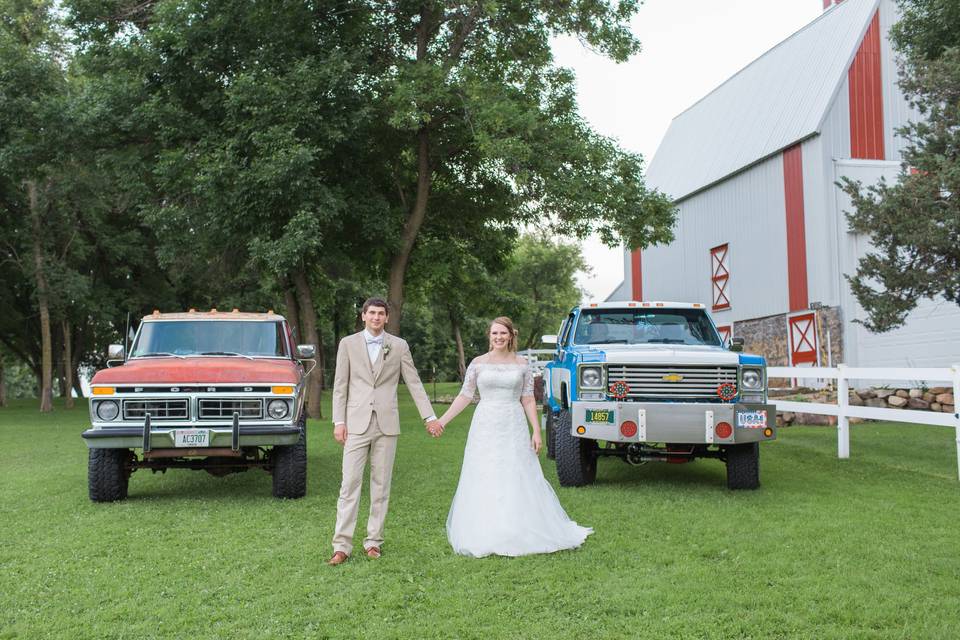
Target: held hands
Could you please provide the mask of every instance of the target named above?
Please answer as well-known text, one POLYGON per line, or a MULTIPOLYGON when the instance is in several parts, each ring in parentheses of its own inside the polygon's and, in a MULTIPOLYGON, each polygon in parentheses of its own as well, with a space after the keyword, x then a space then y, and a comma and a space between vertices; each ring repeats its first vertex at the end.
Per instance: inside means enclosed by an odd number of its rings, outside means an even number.
POLYGON ((433 420, 426 423, 425 427, 427 431, 431 436, 435 438, 439 438, 443 433, 445 427, 443 423, 439 420, 433 420))

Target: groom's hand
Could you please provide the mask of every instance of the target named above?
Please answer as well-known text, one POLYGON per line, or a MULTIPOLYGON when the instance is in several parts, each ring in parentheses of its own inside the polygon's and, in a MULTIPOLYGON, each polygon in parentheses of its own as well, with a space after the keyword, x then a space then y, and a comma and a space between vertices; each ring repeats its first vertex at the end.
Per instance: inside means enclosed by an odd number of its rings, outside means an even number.
POLYGON ((345 424, 341 423, 336 425, 334 429, 334 437, 337 442, 341 445, 345 445, 347 437, 347 428, 345 424))
POLYGON ((441 436, 443 434, 444 428, 443 424, 438 420, 434 420, 426 422, 426 429, 430 434, 432 436, 436 438, 441 436))

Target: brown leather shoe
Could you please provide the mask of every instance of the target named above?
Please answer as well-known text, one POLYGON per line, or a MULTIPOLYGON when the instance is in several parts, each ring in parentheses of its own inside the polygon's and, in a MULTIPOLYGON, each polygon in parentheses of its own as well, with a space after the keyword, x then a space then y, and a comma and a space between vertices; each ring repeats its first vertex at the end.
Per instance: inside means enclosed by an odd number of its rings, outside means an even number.
POLYGON ((377 559, 381 557, 382 553, 380 548, 376 546, 371 547, 366 549, 366 554, 369 559, 377 559))
POLYGON ((336 551, 327 563, 331 566, 336 566, 346 562, 349 556, 345 553, 341 551, 336 551))

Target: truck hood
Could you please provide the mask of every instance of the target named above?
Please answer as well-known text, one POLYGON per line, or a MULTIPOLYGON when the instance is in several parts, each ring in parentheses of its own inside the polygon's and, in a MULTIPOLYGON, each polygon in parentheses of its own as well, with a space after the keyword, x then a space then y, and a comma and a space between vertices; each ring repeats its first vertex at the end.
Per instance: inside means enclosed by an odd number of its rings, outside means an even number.
POLYGON ((609 363, 638 364, 705 365, 737 365, 740 361, 739 354, 719 347, 696 345, 670 345, 653 344, 649 345, 603 345, 602 349, 586 348, 581 351, 584 361, 605 361, 609 363))
POLYGON ((164 357, 131 360, 121 366, 98 371, 91 381, 91 385, 115 384, 166 383, 187 385, 192 384, 229 383, 276 383, 297 384, 299 380, 299 366, 291 360, 257 359, 252 360, 241 357, 188 357, 184 358, 164 357))

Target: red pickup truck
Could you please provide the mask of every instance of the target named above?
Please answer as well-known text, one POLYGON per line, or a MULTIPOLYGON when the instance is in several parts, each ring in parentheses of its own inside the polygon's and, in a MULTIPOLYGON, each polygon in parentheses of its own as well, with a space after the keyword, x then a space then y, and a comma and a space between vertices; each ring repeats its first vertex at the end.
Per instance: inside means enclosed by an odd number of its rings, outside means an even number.
POLYGON ((170 468, 202 469, 216 477, 257 467, 273 475, 273 495, 279 498, 301 498, 306 492, 306 445, 305 382, 314 365, 315 346, 295 344, 285 318, 273 313, 219 312, 215 309, 208 312, 158 313, 144 317, 127 354, 121 345, 110 346, 108 368, 97 372, 91 380, 90 428, 81 434, 89 448, 88 481, 90 499, 98 503, 126 499, 130 475, 139 468, 163 472, 170 468))

